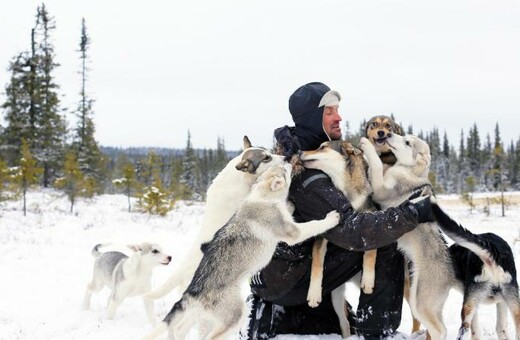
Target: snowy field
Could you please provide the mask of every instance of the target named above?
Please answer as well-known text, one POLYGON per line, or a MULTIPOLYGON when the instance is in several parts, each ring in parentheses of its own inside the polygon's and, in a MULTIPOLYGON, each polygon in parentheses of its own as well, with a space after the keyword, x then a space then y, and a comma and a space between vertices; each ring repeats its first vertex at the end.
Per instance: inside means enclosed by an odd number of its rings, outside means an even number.
MULTIPOLYGON (((85 286, 90 278, 93 260, 90 254, 92 248, 96 243, 113 242, 123 248, 126 243, 156 242, 162 245, 166 253, 173 255, 173 262, 168 266, 156 268, 152 285, 157 286, 168 277, 169 273, 187 251, 196 234, 204 212, 204 205, 199 203, 193 204, 179 203, 176 209, 163 218, 127 211, 126 197, 121 195, 104 195, 89 201, 80 200, 71 215, 69 203, 63 195, 54 191, 40 191, 28 193, 28 215, 23 217, 21 201, 0 203, 0 339, 139 339, 153 328, 147 321, 145 311, 139 298, 132 298, 124 301, 113 321, 106 320, 104 316, 108 290, 93 295, 91 310, 85 311, 81 307, 85 286)), ((483 206, 479 206, 471 215, 467 207, 458 201, 456 196, 440 196, 441 205, 452 217, 474 232, 495 232, 509 242, 518 258, 520 244, 515 244, 520 228, 520 205, 513 205, 506 212, 506 217, 502 217, 499 206, 492 206, 490 217, 483 213, 483 206)), ((459 325, 461 295, 452 290, 445 307, 444 319, 448 329, 448 339, 454 339, 459 325)), ((486 339, 494 339, 495 309, 485 305, 480 311, 481 326, 486 339)), ((164 315, 178 297, 177 293, 173 293, 155 303, 155 311, 158 318, 164 315)), ((403 320, 400 331, 409 334, 411 327, 411 317, 406 303, 403 308, 403 320)), ((278 340, 313 339, 341 339, 330 336, 278 336, 278 340)), ((353 286, 348 287, 348 300, 355 304, 358 294, 353 286)), ((512 337, 514 329, 510 320, 509 331, 512 337)))

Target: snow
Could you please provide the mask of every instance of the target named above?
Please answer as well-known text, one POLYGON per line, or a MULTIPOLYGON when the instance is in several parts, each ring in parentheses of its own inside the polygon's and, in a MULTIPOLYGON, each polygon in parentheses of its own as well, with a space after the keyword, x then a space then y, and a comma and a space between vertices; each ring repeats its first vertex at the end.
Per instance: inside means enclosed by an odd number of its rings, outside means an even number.
MULTIPOLYGON (((27 196, 28 206, 27 217, 23 216, 21 200, 0 202, 0 339, 138 339, 149 333, 153 327, 148 323, 140 298, 130 298, 124 301, 113 320, 106 320, 105 315, 108 289, 92 296, 91 310, 81 310, 81 304, 85 288, 91 274, 93 259, 90 254, 92 247, 98 243, 110 243, 114 249, 124 250, 126 244, 139 243, 146 241, 159 243, 167 254, 174 256, 171 265, 155 269, 152 286, 158 286, 168 277, 171 270, 189 249, 200 225, 204 211, 204 204, 181 202, 164 217, 147 215, 136 212, 129 213, 127 198, 123 195, 102 195, 90 200, 79 200, 71 215, 69 202, 63 194, 50 190, 30 191, 27 196)), ((494 232, 501 236, 512 246, 516 256, 520 253, 519 234, 520 207, 513 203, 506 212, 506 217, 500 217, 502 211, 498 205, 491 205, 491 212, 488 217, 479 205, 472 213, 452 195, 448 197, 439 197, 440 204, 455 219, 474 232, 494 232)), ((448 331, 448 339, 454 339, 459 326, 461 295, 452 289, 444 310, 444 318, 448 331)), ((491 339, 496 337, 494 332, 496 316, 494 307, 484 305, 480 310, 481 329, 485 337, 491 339)), ((158 317, 165 315, 179 295, 173 293, 155 302, 155 311, 158 317)), ((411 316, 406 302, 403 306, 403 320, 399 331, 409 334, 411 329, 411 316)), ((311 339, 336 340, 341 336, 309 336, 281 335, 276 338, 282 340, 311 339)), ((355 305, 358 293, 355 287, 349 283, 347 295, 350 302, 355 305)), ((508 331, 513 335, 514 329, 510 318, 508 331)), ((190 338, 196 339, 193 331, 190 338)))

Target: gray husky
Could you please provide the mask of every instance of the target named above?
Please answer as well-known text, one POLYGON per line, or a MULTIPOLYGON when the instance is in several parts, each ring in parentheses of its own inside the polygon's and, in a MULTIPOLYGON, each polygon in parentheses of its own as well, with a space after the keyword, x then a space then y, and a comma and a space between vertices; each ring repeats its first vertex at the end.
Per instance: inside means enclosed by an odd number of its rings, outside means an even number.
POLYGON ((207 192, 205 212, 199 233, 195 241, 185 257, 179 261, 170 278, 160 287, 146 294, 146 298, 153 299, 159 298, 176 288, 181 292, 187 288, 199 263, 202 258, 201 245, 211 240, 216 231, 224 225, 231 218, 250 191, 252 186, 261 174, 273 165, 281 165, 285 162, 283 156, 275 155, 264 148, 252 146, 248 137, 244 136, 243 141, 244 149, 242 153, 230 161, 222 171, 216 176, 207 192))
POLYGON ((323 232, 337 225, 339 221, 339 214, 333 210, 322 220, 303 223, 295 223, 287 205, 287 200, 292 168, 290 164, 273 166, 261 175, 253 186, 250 193, 233 216, 214 236, 212 240, 203 246, 203 256, 191 282, 180 300, 176 303, 160 325, 156 327, 146 339, 152 339, 169 328, 169 339, 185 339, 191 327, 197 324, 210 325, 207 329, 207 339, 225 339, 240 322, 246 306, 240 290, 240 285, 270 262, 277 244, 282 241, 292 245, 323 232))
MULTIPOLYGON (((87 287, 83 303, 84 310, 89 308, 92 292, 99 292, 103 287, 107 286, 111 291, 108 303, 108 307, 107 318, 113 319, 117 309, 125 298, 133 296, 142 295, 151 289, 151 277, 153 268, 162 265, 168 265, 171 260, 171 256, 165 255, 160 247, 155 244, 143 243, 139 245, 129 245, 128 247, 135 252, 130 257, 120 252, 114 251, 100 252, 101 244, 96 245, 92 251, 92 255, 96 258, 91 281, 87 287)), ((148 299, 143 299, 148 319, 153 324, 157 323, 153 314, 153 302, 148 299)))
MULTIPOLYGON (((456 279, 449 252, 445 241, 436 223, 421 223, 417 228, 398 239, 398 246, 412 266, 409 302, 413 316, 425 325, 431 338, 435 340, 446 338, 446 328, 443 323, 442 314, 443 307, 451 287, 462 287, 461 283, 456 279)), ((412 135, 400 136, 394 133, 385 141, 396 158, 396 163, 383 174, 383 164, 372 143, 364 137, 360 139, 360 147, 363 151, 369 165, 369 177, 373 191, 373 200, 381 205, 382 209, 397 206, 407 200, 416 193, 420 196, 433 194, 428 177, 431 160, 430 150, 428 144, 422 140, 412 135)))

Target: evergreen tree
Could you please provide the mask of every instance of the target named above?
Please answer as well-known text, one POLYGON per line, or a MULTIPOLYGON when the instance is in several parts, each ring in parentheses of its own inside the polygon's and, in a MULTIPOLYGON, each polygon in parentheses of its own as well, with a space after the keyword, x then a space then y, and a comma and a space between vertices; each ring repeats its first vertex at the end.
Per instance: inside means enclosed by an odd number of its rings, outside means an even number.
POLYGON ((443 139, 443 143, 442 154, 445 156, 443 157, 449 158, 450 146, 448 140, 447 134, 445 130, 444 132, 443 139))
POLYGON ((481 160, 480 139, 476 123, 474 123, 473 127, 470 129, 467 141, 466 150, 466 157, 469 163, 471 173, 474 177, 476 179, 480 178, 481 168, 481 160))
POLYGON ((24 216, 26 216, 26 197, 27 191, 33 184, 37 183, 38 179, 42 172, 42 169, 37 166, 37 162, 31 153, 28 145, 25 139, 22 139, 21 154, 21 158, 19 161, 19 171, 15 174, 14 180, 18 185, 22 192, 23 198, 23 206, 24 216))
POLYGON ((78 155, 78 161, 80 169, 90 181, 96 185, 101 179, 100 167, 101 159, 101 155, 98 144, 94 138, 95 126, 92 118, 93 114, 92 106, 93 100, 87 95, 87 83, 89 67, 88 51, 91 41, 87 31, 85 19, 82 19, 81 34, 79 47, 81 66, 80 75, 81 73, 81 82, 80 99, 76 111, 76 115, 78 119, 78 124, 75 130, 73 146, 78 155))
POLYGON ((131 212, 131 198, 134 192, 139 188, 139 184, 136 179, 135 170, 134 166, 130 163, 127 163, 123 169, 123 177, 118 179, 113 180, 114 185, 119 188, 123 189, 127 197, 128 201, 128 211, 131 212))
MULTIPOLYGON (((43 186, 48 187, 60 168, 60 162, 64 153, 66 126, 65 120, 60 113, 60 104, 58 92, 59 87, 56 83, 53 75, 55 70, 59 65, 54 61, 55 57, 54 48, 51 39, 51 34, 55 28, 55 24, 54 20, 48 13, 44 4, 38 7, 34 32, 35 39, 38 39, 33 42, 33 49, 37 40, 36 51, 32 55, 31 68, 35 68, 36 72, 35 74, 36 80, 32 83, 38 87, 29 93, 35 94, 35 98, 30 110, 34 111, 37 134, 36 138, 32 139, 32 144, 35 156, 42 164, 44 170, 43 175, 43 186)), ((29 75, 33 76, 32 70, 29 75)))
POLYGON ((502 182, 503 173, 504 151, 500 135, 499 126, 497 122, 495 129, 494 145, 493 160, 493 166, 492 170, 493 178, 493 186, 495 190, 501 190, 502 188, 503 180, 502 182))
POLYGON ((519 138, 516 143, 514 151, 514 154, 512 170, 510 177, 511 184, 512 186, 515 190, 519 190, 520 188, 520 138, 519 138))
POLYGON ((19 53, 10 63, 8 69, 10 73, 10 81, 5 90, 5 95, 6 99, 2 106, 7 124, 3 132, 2 141, 2 147, 1 151, 8 163, 13 164, 21 157, 21 141, 23 138, 27 141, 31 141, 36 136, 34 121, 31 121, 29 111, 31 100, 31 95, 29 92, 29 57, 27 53, 19 53))
POLYGON ((63 172, 64 176, 59 178, 55 181, 55 186, 59 188, 64 190, 71 204, 70 212, 72 213, 76 199, 81 194, 84 189, 84 175, 81 171, 75 153, 71 150, 66 153, 63 172))
POLYGON ((183 159, 183 172, 180 181, 180 183, 186 186, 189 190, 191 194, 192 198, 197 199, 200 197, 200 193, 196 191, 199 187, 199 183, 201 174, 196 153, 191 143, 191 135, 188 130, 187 138, 186 147, 183 159))
POLYGON ((6 162, 1 158, 0 159, 0 202, 4 200, 4 193, 6 190, 10 181, 9 170, 6 162))

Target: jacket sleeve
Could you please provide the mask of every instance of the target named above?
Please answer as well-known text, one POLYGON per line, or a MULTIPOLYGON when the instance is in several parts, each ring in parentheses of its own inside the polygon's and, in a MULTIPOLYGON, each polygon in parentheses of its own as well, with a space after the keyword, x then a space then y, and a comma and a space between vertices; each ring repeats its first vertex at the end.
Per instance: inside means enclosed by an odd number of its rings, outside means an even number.
POLYGON ((329 177, 314 174, 294 184, 290 198, 295 206, 295 220, 301 222, 324 218, 329 211, 336 210, 342 215, 339 225, 329 230, 323 235, 328 241, 348 250, 363 251, 382 247, 393 243, 401 236, 415 228, 418 222, 418 214, 413 204, 406 202, 397 207, 371 213, 359 213, 355 211, 349 201, 340 190, 335 187, 329 177))

